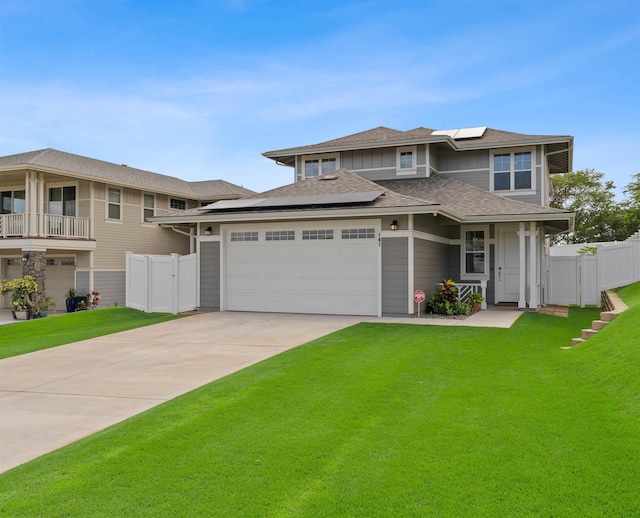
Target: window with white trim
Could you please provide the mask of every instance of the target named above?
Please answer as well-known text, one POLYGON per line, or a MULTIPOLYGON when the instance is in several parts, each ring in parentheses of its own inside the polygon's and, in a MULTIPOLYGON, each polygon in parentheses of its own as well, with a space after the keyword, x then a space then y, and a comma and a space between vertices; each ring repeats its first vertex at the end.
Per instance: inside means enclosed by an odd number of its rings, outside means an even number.
POLYGON ((230 241, 237 242, 258 241, 258 231, 247 231, 243 232, 230 232, 230 241))
POLYGON ((529 190, 534 189, 533 181, 533 153, 530 149, 526 151, 498 152, 492 152, 492 190, 497 191, 506 191, 529 190))
POLYGON ((461 257, 461 277, 464 279, 477 279, 485 277, 489 274, 489 235, 487 227, 462 228, 461 257))
POLYGON ((146 222, 147 218, 152 218, 155 214, 155 196, 152 194, 148 194, 144 193, 143 196, 143 223, 146 222))
POLYGON ((285 230, 281 231, 266 231, 265 236, 265 241, 286 241, 295 240, 295 231, 291 230, 285 230))
POLYGON ((332 172, 338 169, 338 161, 337 156, 315 157, 315 156, 304 159, 303 164, 303 179, 315 177, 321 174, 324 174, 332 172))
POLYGON ((49 187, 49 193, 48 208, 49 214, 55 215, 76 216, 76 186, 65 186, 63 187, 49 187))
POLYGON ((25 194, 25 190, 13 190, 2 191, 0 194, 1 199, 0 212, 2 214, 24 214, 26 209, 25 194))
POLYGON ((109 187, 108 190, 108 196, 107 219, 121 220, 121 189, 117 188, 113 188, 109 187))
POLYGON ((410 147, 401 147, 396 149, 397 155, 397 169, 398 173, 408 173, 415 172, 416 168, 416 149, 415 145, 410 147))
POLYGON ((182 199, 172 198, 170 198, 170 208, 173 209, 186 210, 186 200, 182 199))

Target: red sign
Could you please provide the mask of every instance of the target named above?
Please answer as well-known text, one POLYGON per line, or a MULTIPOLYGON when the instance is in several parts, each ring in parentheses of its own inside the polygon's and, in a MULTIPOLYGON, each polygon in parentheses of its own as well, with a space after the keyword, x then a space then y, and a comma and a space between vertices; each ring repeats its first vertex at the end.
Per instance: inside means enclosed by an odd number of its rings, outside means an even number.
POLYGON ((425 293, 421 290, 416 290, 414 293, 413 298, 415 302, 420 303, 424 302, 425 300, 425 293))

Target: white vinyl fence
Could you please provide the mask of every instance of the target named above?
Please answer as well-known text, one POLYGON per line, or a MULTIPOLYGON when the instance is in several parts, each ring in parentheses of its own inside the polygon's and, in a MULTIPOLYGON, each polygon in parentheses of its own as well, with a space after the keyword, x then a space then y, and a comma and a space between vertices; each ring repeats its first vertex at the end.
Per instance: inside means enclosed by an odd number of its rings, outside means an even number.
POLYGON ((126 253, 126 306, 146 312, 169 312, 175 314, 196 309, 197 303, 197 281, 196 254, 181 256, 174 254, 167 256, 142 255, 126 253))
POLYGON ((545 286, 545 304, 577 304, 583 307, 588 304, 594 304, 600 307, 600 295, 602 291, 623 286, 640 281, 640 241, 634 240, 606 246, 598 245, 596 256, 579 255, 569 256, 547 256, 547 274, 545 286))

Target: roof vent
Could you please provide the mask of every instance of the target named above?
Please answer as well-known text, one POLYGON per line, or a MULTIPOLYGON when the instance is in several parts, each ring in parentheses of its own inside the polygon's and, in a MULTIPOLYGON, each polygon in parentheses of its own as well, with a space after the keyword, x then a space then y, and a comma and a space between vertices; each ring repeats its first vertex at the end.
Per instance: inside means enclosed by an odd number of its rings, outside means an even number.
POLYGON ((321 176, 320 180, 324 181, 333 180, 337 180, 338 178, 338 176, 325 174, 326 175, 321 176))

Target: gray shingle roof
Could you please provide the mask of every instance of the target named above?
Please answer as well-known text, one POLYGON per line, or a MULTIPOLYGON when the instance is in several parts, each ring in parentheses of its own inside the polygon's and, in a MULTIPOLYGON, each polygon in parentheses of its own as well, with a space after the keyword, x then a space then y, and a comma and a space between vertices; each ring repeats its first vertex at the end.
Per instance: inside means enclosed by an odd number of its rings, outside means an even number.
MULTIPOLYGON (((457 215, 462 218, 477 216, 530 216, 549 215, 550 219, 559 216, 565 217, 570 213, 562 210, 535 205, 513 200, 487 192, 456 180, 435 174, 428 178, 390 180, 374 182, 344 169, 277 188, 249 197, 248 199, 299 197, 348 193, 364 193, 384 189, 384 195, 369 203, 363 204, 341 205, 341 208, 385 208, 402 210, 428 207, 442 210, 446 213, 457 215)), ((199 218, 219 214, 262 212, 273 214, 276 219, 278 213, 291 211, 291 207, 278 209, 253 207, 234 210, 213 210, 205 212, 197 209, 177 212, 174 215, 188 218, 194 216, 199 218)), ((296 207, 295 210, 312 211, 328 210, 326 206, 296 207)))
POLYGON ((236 198, 255 194, 252 191, 222 180, 190 182, 173 177, 130 167, 47 148, 47 149, 0 157, 0 168, 5 170, 13 167, 30 166, 36 170, 39 166, 43 169, 114 184, 130 186, 200 200, 209 200, 219 198, 236 198))
POLYGON ((434 174, 427 178, 404 179, 380 181, 376 182, 383 187, 401 194, 424 200, 428 203, 438 203, 465 217, 477 216, 520 215, 549 214, 554 215, 566 214, 569 212, 563 210, 535 205, 506 198, 438 174, 434 174))
MULTIPOLYGON (((326 195, 335 195, 349 193, 367 193, 381 190, 380 185, 345 169, 341 169, 334 172, 277 188, 247 197, 249 199, 278 198, 290 198, 326 195)), ((424 199, 415 198, 409 195, 398 193, 388 189, 384 189, 384 195, 379 197, 370 203, 366 204, 367 207, 398 207, 423 206, 427 204, 424 199)), ((183 211, 177 214, 185 215, 194 214, 203 214, 202 210, 196 209, 188 212, 183 211)), ((309 210, 323 210, 314 206, 309 210)), ((239 209, 238 212, 242 212, 248 209, 239 209)), ((354 204, 354 206, 362 206, 362 204, 354 204)), ((269 208, 264 210, 274 210, 269 208)))
POLYGON ((382 126, 369 130, 315 144, 265 152, 263 156, 284 162, 287 157, 298 154, 308 154, 316 151, 329 152, 348 148, 359 149, 370 145, 378 147, 387 143, 389 144, 410 142, 414 144, 421 142, 445 142, 458 149, 473 148, 495 146, 502 144, 539 143, 547 141, 554 142, 560 140, 571 140, 572 136, 544 135, 530 135, 499 130, 488 127, 481 137, 465 139, 460 139, 453 141, 445 135, 433 135, 433 129, 421 127, 407 131, 403 131, 382 126))

